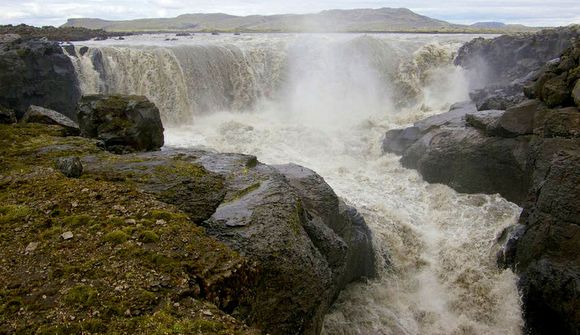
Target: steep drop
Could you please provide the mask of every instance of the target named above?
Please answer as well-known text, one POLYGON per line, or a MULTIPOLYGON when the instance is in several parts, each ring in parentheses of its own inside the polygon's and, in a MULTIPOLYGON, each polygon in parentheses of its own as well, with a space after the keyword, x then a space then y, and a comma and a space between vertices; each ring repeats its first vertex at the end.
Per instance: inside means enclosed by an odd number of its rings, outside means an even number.
POLYGON ((94 42, 83 56, 74 57, 84 93, 144 93, 160 106, 165 124, 172 125, 166 135, 166 145, 174 147, 204 146, 221 151, 254 154, 262 162, 276 164, 291 162, 307 166, 318 172, 348 203, 358 208, 373 231, 381 266, 379 279, 362 284, 354 284, 342 293, 324 324, 325 334, 520 334, 522 324, 519 298, 515 285, 515 276, 509 271, 501 271, 495 266, 496 237, 502 229, 516 221, 521 209, 498 196, 458 194, 446 186, 426 184, 416 172, 402 168, 394 155, 381 155, 379 143, 385 131, 447 109, 451 103, 467 98, 467 85, 460 70, 451 65, 455 50, 472 36, 362 35, 249 35, 236 40, 228 36, 199 36, 199 40, 185 40, 170 44, 157 37, 134 37, 123 45, 105 45, 94 42))

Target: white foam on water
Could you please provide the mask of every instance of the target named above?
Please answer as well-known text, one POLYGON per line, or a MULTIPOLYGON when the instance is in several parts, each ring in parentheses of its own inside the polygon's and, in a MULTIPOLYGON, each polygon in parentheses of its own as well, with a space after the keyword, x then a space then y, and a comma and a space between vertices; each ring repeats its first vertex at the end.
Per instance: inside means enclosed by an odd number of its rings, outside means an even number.
POLYGON ((351 284, 343 291, 325 320, 323 334, 520 334, 523 323, 515 276, 511 271, 498 269, 495 262, 496 236, 506 227, 516 222, 521 209, 497 195, 461 195, 446 186, 426 183, 416 171, 403 168, 394 154, 382 154, 380 144, 386 130, 406 125, 429 115, 446 111, 450 104, 467 98, 467 82, 462 71, 452 65, 453 54, 472 35, 314 35, 246 35, 242 38, 201 36, 170 44, 157 37, 131 37, 126 41, 92 43, 90 52, 75 60, 85 92, 128 93, 145 94, 159 105, 166 125, 165 140, 168 147, 203 147, 224 152, 237 152, 256 155, 261 162, 275 164, 292 162, 306 166, 321 174, 338 194, 362 213, 372 231, 379 262, 379 278, 351 284), (102 52, 105 71, 98 76, 85 58, 102 52))

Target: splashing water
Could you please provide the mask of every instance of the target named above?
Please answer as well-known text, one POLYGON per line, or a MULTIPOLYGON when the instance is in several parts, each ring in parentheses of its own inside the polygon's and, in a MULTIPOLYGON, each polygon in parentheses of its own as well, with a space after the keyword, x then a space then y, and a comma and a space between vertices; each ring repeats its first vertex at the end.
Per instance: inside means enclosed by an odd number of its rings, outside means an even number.
POLYGON ((134 93, 146 95, 160 106, 165 124, 173 125, 166 132, 166 146, 212 148, 219 151, 255 154, 261 162, 277 164, 291 162, 307 166, 321 174, 340 196, 360 210, 372 230, 379 260, 380 277, 363 283, 353 283, 341 294, 324 323, 323 334, 520 334, 522 325, 520 302, 513 273, 497 269, 495 264, 496 236, 503 228, 516 222, 520 209, 497 195, 462 195, 445 186, 426 184, 415 171, 402 168, 396 155, 380 153, 380 141, 385 131, 446 110, 450 104, 467 98, 467 83, 461 70, 451 66, 455 49, 472 35, 338 35, 247 35, 237 39, 230 36, 199 36, 172 44, 162 41, 163 36, 132 37, 122 42, 93 42, 85 56, 73 57, 85 93, 134 93), (102 64, 95 64, 96 55, 101 53, 102 64))

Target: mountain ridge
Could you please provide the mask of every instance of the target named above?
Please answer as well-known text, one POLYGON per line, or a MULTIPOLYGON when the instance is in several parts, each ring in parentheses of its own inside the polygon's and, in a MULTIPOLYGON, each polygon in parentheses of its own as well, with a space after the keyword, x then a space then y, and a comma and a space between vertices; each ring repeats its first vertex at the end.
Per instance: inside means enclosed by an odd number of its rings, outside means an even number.
POLYGON ((308 14, 283 14, 238 16, 221 13, 193 13, 183 14, 173 18, 149 18, 113 21, 96 18, 71 18, 61 27, 81 27, 93 29, 101 29, 113 32, 181 31, 200 32, 210 32, 214 31, 227 32, 375 32, 480 32, 533 31, 538 29, 519 25, 490 26, 472 26, 455 24, 421 15, 406 8, 390 8, 385 7, 377 9, 364 8, 360 9, 334 9, 308 14))

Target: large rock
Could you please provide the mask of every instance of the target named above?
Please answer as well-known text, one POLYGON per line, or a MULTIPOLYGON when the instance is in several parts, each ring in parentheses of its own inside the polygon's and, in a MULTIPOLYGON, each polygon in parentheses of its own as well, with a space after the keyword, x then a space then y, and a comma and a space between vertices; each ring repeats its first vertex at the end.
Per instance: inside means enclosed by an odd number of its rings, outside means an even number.
POLYGON ((535 100, 527 100, 519 104, 506 110, 499 119, 494 134, 505 137, 514 137, 533 134, 537 123, 535 122, 537 114, 545 108, 541 101, 535 100))
POLYGON ((0 107, 0 124, 12 124, 17 122, 16 116, 13 110, 6 108, 0 107))
POLYGON ((158 108, 145 97, 141 96, 127 96, 115 95, 111 96, 99 95, 90 95, 82 98, 78 108, 78 118, 82 137, 96 138, 103 141, 106 149, 115 153, 123 153, 158 150, 164 145, 163 129, 158 108))
POLYGON ((526 171, 526 155, 529 138, 511 138, 489 137, 479 130, 472 128, 452 128, 440 129, 430 132, 409 148, 403 155, 401 162, 406 167, 417 169, 427 182, 447 184, 460 192, 471 193, 499 193, 508 200, 519 203, 527 196, 528 178, 526 171))
POLYGON ((389 152, 397 154, 402 154, 416 142, 426 134, 433 130, 443 127, 460 127, 465 125, 465 121, 466 115, 477 111, 475 104, 468 102, 462 102, 452 105, 447 113, 437 114, 417 122, 411 127, 403 129, 394 129, 387 132, 383 141, 382 148, 384 152, 389 152))
POLYGON ((63 52, 61 48, 57 43, 38 40, 27 41, 23 42, 18 39, 12 42, 0 44, 0 105, 7 107, 15 111, 18 118, 22 117, 30 105, 37 105, 59 111, 71 119, 76 120, 76 108, 80 95, 80 89, 72 62, 63 52))
POLYGON ((169 151, 163 151, 119 156, 110 160, 94 157, 84 157, 85 174, 113 181, 118 180, 129 181, 145 192, 152 194, 160 200, 177 206, 188 214, 193 221, 205 227, 207 232, 256 264, 259 270, 251 299, 231 296, 227 303, 222 303, 222 308, 244 318, 250 323, 271 334, 316 334, 320 332, 324 315, 340 291, 348 283, 363 276, 370 277, 375 276, 375 262, 370 232, 361 216, 352 208, 344 204, 320 176, 308 169, 296 165, 268 166, 257 162, 256 157, 236 154, 215 154, 202 151, 169 151))
POLYGON ((65 135, 74 136, 80 135, 80 130, 78 124, 73 121, 69 118, 58 112, 45 108, 37 106, 31 105, 27 111, 24 115, 21 121, 31 123, 38 123, 52 125, 58 125, 63 127, 65 135))
POLYGON ((505 252, 507 265, 513 268, 520 276, 519 284, 524 300, 524 309, 529 329, 538 334, 576 334, 580 326, 580 253, 580 183, 580 140, 547 139, 536 142, 530 161, 544 164, 536 168, 543 172, 543 177, 536 178, 520 219, 523 231, 513 236, 505 252))

